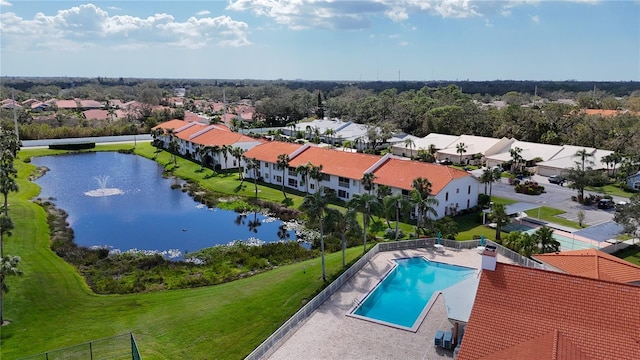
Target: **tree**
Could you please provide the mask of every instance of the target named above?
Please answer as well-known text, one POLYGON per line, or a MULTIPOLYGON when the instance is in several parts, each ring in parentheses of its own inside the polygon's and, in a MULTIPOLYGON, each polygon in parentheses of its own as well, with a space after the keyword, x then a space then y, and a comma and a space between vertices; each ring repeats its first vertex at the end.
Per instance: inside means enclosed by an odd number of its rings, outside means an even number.
POLYGON ((510 218, 506 212, 506 208, 505 204, 499 203, 494 203, 491 211, 489 215, 489 219, 496 224, 496 241, 500 243, 501 237, 501 231, 504 226, 510 223, 510 218))
POLYGON ((252 176, 254 181, 255 193, 255 197, 257 200, 258 196, 258 192, 257 183, 260 165, 260 163, 257 159, 253 158, 245 158, 245 160, 246 166, 248 171, 253 172, 252 176))
POLYGON ((307 194, 304 198, 300 208, 307 215, 310 220, 317 220, 320 233, 321 260, 322 268, 322 276, 323 282, 326 282, 325 255, 323 220, 324 215, 328 208, 330 201, 331 195, 325 194, 324 189, 320 187, 314 194, 307 194))
POLYGON ((438 214, 434 207, 438 205, 439 201, 431 195, 431 189, 432 185, 428 179, 419 177, 412 181, 412 186, 413 190, 410 192, 411 202, 415 207, 417 211, 417 233, 420 234, 422 229, 424 232, 425 226, 425 220, 430 214, 435 218, 438 214))
POLYGON ((410 139, 405 139, 403 143, 404 143, 405 149, 407 146, 410 150, 410 157, 414 156, 413 155, 413 148, 415 145, 415 143, 413 139, 409 138, 410 139))
POLYGON ((614 217, 614 221, 622 225, 624 228, 625 233, 629 234, 635 237, 635 238, 640 237, 640 193, 636 193, 632 195, 629 202, 623 205, 618 205, 614 217))
POLYGON ((584 189, 592 183, 594 175, 594 173, 591 167, 593 154, 589 153, 585 148, 575 153, 574 158, 578 158, 574 167, 567 170, 566 174, 566 178, 569 182, 568 188, 578 190, 578 202, 582 203, 584 199, 584 189))
POLYGON ((312 165, 309 161, 308 163, 299 165, 296 169, 296 175, 301 175, 302 181, 305 186, 306 184, 306 192, 308 195, 309 191, 308 181, 310 169, 312 165))
POLYGON ((198 159, 198 160, 200 163, 200 172, 202 172, 204 168, 204 159, 206 151, 207 151, 205 146, 201 144, 199 144, 195 149, 195 154, 198 159))
POLYGON ((546 226, 542 226, 535 231, 533 235, 534 235, 540 248, 540 253, 547 253, 558 252, 560 249, 560 244, 553 236, 553 230, 546 226))
POLYGON ((3 294, 9 292, 9 288, 5 281, 8 276, 17 276, 22 275, 22 271, 18 269, 17 266, 20 260, 20 257, 7 255, 0 258, 0 326, 4 325, 3 308, 3 294))
POLYGON ((317 166, 311 165, 310 169, 309 170, 309 177, 312 179, 316 180, 316 188, 316 192, 319 191, 320 183, 321 180, 323 179, 324 175, 322 172, 323 166, 321 165, 317 166))
POLYGON ((456 145, 456 151, 459 155, 460 154, 459 164, 462 164, 462 156, 467 150, 467 146, 465 143, 461 142, 456 145))
POLYGON ((282 170, 282 177, 281 182, 283 194, 286 200, 287 196, 287 195, 284 189, 285 181, 285 169, 287 169, 289 165, 289 156, 286 154, 281 154, 277 156, 277 160, 276 163, 278 168, 282 170))
POLYGON ((16 181, 17 171, 14 166, 14 161, 17 156, 20 147, 20 143, 17 138, 16 133, 10 130, 0 129, 0 191, 3 196, 3 203, 2 214, 6 219, 0 223, 0 258, 4 257, 4 235, 8 233, 13 227, 8 215, 8 200, 9 192, 18 192, 18 185, 16 181), (10 228, 6 227, 10 225, 10 228))
POLYGON ((523 160, 523 158, 521 154, 523 150, 519 147, 515 147, 509 150, 509 151, 512 161, 512 170, 511 168, 512 173, 515 173, 520 170, 519 168, 520 164, 523 160))
POLYGON ((342 261, 342 266, 346 266, 346 259, 345 255, 346 247, 346 237, 348 233, 356 232, 361 229, 360 225, 357 220, 357 210, 348 206, 344 213, 336 209, 327 208, 327 219, 329 223, 333 224, 334 230, 340 234, 341 239, 342 261))
POLYGON ((175 130, 172 128, 168 128, 167 130, 166 128, 166 133, 169 137, 169 141, 168 150, 170 152, 171 156, 171 160, 176 168, 177 164, 177 159, 176 154, 179 150, 179 146, 175 130))
POLYGON ((374 185, 374 181, 376 178, 375 174, 371 173, 365 173, 362 178, 361 181, 365 190, 367 190, 370 195, 374 185))
POLYGON ((231 154, 232 150, 232 146, 230 145, 224 145, 220 148, 224 159, 224 167, 222 168, 226 169, 228 166, 228 155, 231 154))
POLYGON ((390 229, 389 219, 390 215, 395 217, 395 234, 394 238, 397 242, 398 238, 400 214, 407 214, 410 210, 410 203, 401 193, 396 195, 390 195, 383 198, 383 209, 387 223, 390 229))
POLYGON ((486 196, 487 192, 487 185, 491 183, 493 183, 493 174, 491 169, 487 168, 485 168, 482 173, 479 179, 480 183, 484 184, 484 193, 486 196))
POLYGON ((364 238, 363 242, 364 248, 364 252, 365 254, 367 249, 366 246, 368 225, 368 221, 372 218, 372 213, 379 213, 380 205, 377 198, 370 194, 356 194, 347 204, 348 207, 354 208, 362 212, 363 216, 363 228, 364 238))
POLYGON ((242 180, 242 172, 241 159, 243 158, 244 150, 243 148, 239 147, 233 147, 231 151, 231 155, 235 157, 237 161, 238 174, 239 178, 237 179, 242 180))

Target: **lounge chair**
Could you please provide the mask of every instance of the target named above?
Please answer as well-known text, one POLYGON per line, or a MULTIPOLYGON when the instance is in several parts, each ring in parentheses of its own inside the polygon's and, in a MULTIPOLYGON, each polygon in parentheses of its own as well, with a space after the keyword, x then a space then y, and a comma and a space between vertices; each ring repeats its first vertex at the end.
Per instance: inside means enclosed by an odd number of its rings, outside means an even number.
POLYGON ((444 330, 438 330, 434 338, 434 345, 442 347, 443 345, 444 330))

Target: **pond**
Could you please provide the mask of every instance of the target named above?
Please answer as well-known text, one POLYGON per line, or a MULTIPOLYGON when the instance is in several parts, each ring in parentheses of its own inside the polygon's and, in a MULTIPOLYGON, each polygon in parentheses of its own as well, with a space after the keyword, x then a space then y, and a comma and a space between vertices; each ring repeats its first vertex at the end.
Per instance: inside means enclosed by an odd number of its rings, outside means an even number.
POLYGON ((137 251, 163 254, 166 258, 183 259, 186 253, 239 240, 250 243, 272 242, 282 240, 296 240, 295 232, 281 220, 258 213, 240 214, 232 211, 206 207, 178 189, 170 189, 177 180, 162 178, 163 168, 153 161, 142 157, 112 152, 96 152, 79 154, 38 157, 31 160, 33 165, 47 167, 50 171, 35 181, 42 189, 39 197, 44 199, 51 198, 54 204, 68 213, 68 221, 74 232, 76 244, 89 247, 106 247, 112 252, 137 251))

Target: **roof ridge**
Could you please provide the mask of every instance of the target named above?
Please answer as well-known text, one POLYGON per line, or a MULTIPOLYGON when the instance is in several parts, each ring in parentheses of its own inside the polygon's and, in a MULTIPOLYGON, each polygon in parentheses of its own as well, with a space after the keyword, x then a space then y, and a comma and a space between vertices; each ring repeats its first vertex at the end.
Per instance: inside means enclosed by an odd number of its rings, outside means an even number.
MULTIPOLYGON (((524 267, 520 265, 510 264, 498 262, 498 266, 506 267, 511 268, 525 268, 530 271, 552 275, 561 276, 565 276, 586 281, 595 282, 605 282, 610 284, 614 284, 620 286, 637 289, 639 287, 636 285, 610 280, 593 278, 589 277, 562 272, 555 272, 543 269, 534 268, 528 267, 524 267)), ((488 270, 483 270, 482 273, 487 272, 485 271, 492 272, 488 270)))

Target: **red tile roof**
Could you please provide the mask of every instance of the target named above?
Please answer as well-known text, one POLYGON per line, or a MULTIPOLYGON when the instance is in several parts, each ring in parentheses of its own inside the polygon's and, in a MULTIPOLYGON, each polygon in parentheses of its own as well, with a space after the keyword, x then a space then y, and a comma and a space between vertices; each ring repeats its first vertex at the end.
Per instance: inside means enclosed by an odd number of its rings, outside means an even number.
POLYGON ((295 151, 302 147, 302 145, 293 143, 282 142, 276 141, 272 141, 257 146, 247 151, 244 155, 248 158, 255 158, 258 160, 267 162, 272 163, 276 163, 279 155, 284 154, 291 155, 295 151))
POLYGON ((218 145, 219 146, 228 145, 232 145, 241 142, 262 142, 260 140, 237 133, 223 130, 212 129, 190 140, 196 144, 200 144, 210 146, 218 145))
POLYGON ((76 109, 78 106, 76 100, 57 100, 55 103, 58 108, 61 109, 76 109))
POLYGON ((364 172, 382 158, 380 156, 358 153, 347 152, 311 146, 300 154, 290 160, 290 166, 295 167, 305 164, 309 162, 316 166, 321 165, 323 166, 322 172, 326 174, 334 175, 358 180, 362 179, 364 172))
POLYGON ((177 133, 177 137, 184 140, 189 141, 194 141, 191 138, 192 135, 207 128, 209 126, 207 125, 196 122, 188 122, 192 125, 182 130, 177 133))
POLYGON ((536 259, 544 262, 560 270, 570 274, 604 280, 615 281, 625 283, 640 282, 640 266, 631 263, 604 252, 593 249, 586 249, 556 253, 533 255, 536 259))
POLYGON ((411 185, 413 180, 419 177, 426 178, 432 183, 432 194, 437 194, 453 179, 471 176, 468 173, 448 166, 434 164, 421 162, 396 159, 389 159, 377 169, 373 172, 376 177, 374 183, 407 190, 413 189, 411 185))
POLYGON ((80 106, 81 108, 94 109, 100 109, 104 107, 102 103, 94 100, 80 100, 80 106))
POLYGON ((512 265, 498 263, 494 271, 482 270, 475 301, 458 356, 458 360, 489 359, 636 359, 640 353, 640 308, 637 303, 640 298, 640 287, 631 285, 512 265))
POLYGON ((83 114, 87 120, 109 120, 110 116, 107 110, 92 109, 94 110, 89 110, 83 111, 83 114))
POLYGON ((173 119, 155 126, 153 129, 161 128, 166 130, 167 129, 172 129, 177 130, 182 127, 189 124, 189 122, 177 119, 173 119))

